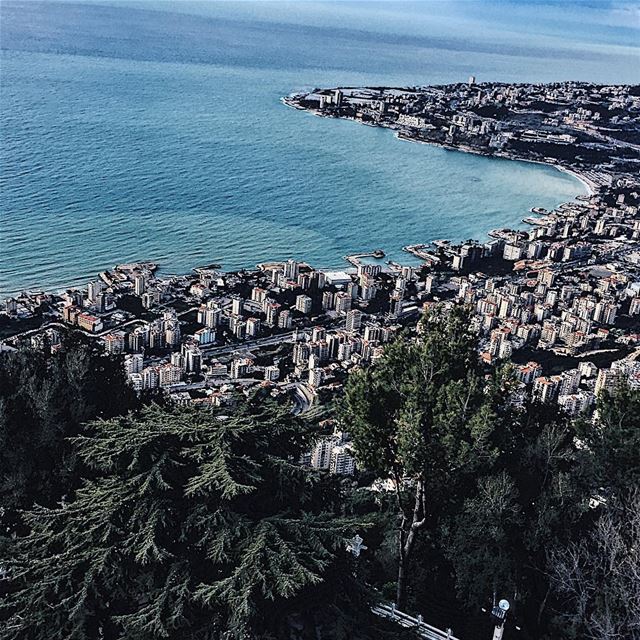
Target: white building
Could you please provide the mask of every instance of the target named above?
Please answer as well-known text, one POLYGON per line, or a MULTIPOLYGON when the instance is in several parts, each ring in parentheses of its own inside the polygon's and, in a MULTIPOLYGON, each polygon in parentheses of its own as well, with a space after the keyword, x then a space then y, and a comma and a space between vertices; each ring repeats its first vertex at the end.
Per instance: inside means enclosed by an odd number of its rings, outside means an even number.
POLYGON ((311 387, 315 388, 319 387, 322 383, 323 379, 323 370, 319 368, 311 368, 309 371, 309 375, 308 382, 311 387))
POLYGON ((157 367, 146 367, 142 372, 143 389, 153 389, 159 387, 159 373, 157 367))
POLYGON ((329 469, 331 473, 342 475, 353 475, 355 471, 355 459, 349 446, 347 445, 339 445, 333 447, 330 456, 329 469))
POLYGON ((125 355, 124 361, 124 365, 127 375, 138 374, 142 372, 143 368, 143 355, 138 353, 133 354, 125 355))
POLYGON ((350 310, 352 301, 352 297, 347 293, 343 292, 336 293, 334 302, 335 306, 335 311, 339 313, 346 313, 350 310))
POLYGON ((230 377, 234 379, 238 379, 246 377, 253 363, 252 359, 246 358, 235 358, 232 362, 230 366, 230 377))
POLYGON ((312 305, 312 300, 309 296, 303 295, 298 295, 296 298, 296 303, 295 305, 296 309, 302 313, 307 314, 311 313, 312 305))
POLYGON ((279 380, 280 375, 280 371, 278 365, 273 365, 265 367, 264 372, 264 379, 268 381, 275 382, 279 380))
POLYGON ((143 381, 142 375, 139 373, 133 373, 128 375, 129 384, 133 387, 134 390, 138 393, 142 391, 144 386, 143 381))
POLYGON ((360 329, 363 315, 362 312, 356 309, 353 309, 348 312, 346 316, 346 332, 355 332, 360 329))

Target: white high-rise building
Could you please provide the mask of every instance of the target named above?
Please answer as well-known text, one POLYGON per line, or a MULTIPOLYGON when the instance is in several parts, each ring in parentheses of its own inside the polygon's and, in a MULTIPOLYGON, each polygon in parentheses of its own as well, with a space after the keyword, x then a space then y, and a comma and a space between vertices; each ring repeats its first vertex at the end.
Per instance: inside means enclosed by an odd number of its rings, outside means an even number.
POLYGON ((291 329, 292 323, 291 314, 289 310, 283 310, 280 315, 278 319, 278 327, 284 329, 291 329))
POLYGON ((242 314, 243 306, 243 299, 239 297, 235 297, 233 298, 232 299, 232 313, 237 316, 239 316, 242 314))
POLYGON ((264 302, 267 296, 267 290, 259 287, 253 287, 251 294, 251 300, 261 304, 264 302))
POLYGON ((256 337, 260 332, 260 319, 251 317, 246 320, 246 337, 256 337))
POLYGON ((355 461, 350 448, 348 445, 338 445, 333 447, 330 456, 329 469, 331 473, 342 475, 353 475, 355 471, 355 461))
POLYGON ((324 311, 328 310, 332 308, 334 303, 334 298, 333 293, 329 291, 324 291, 322 298, 322 308, 324 311))
POLYGON ((353 309, 348 312, 346 316, 346 331, 353 333, 359 330, 361 326, 363 316, 362 312, 356 309, 353 309))
POLYGON ((311 387, 315 388, 319 387, 322 383, 323 377, 323 370, 319 368, 311 368, 309 371, 309 377, 308 382, 311 387))
POLYGON ((184 358, 185 369, 187 373, 200 373, 202 366, 202 353, 199 347, 194 344, 183 345, 183 352, 182 354, 184 358))
POLYGON ((208 327, 204 327, 194 333, 194 337, 200 345, 205 345, 214 343, 216 340, 216 332, 212 329, 208 327))
POLYGON ((266 324, 269 326, 276 326, 278 313, 280 307, 279 303, 271 302, 265 304, 266 324))
POLYGON ((351 308, 352 298, 348 293, 344 292, 338 292, 335 296, 335 308, 336 312, 341 313, 347 313, 351 308))
POLYGON ((312 329, 312 333, 311 342, 318 342, 324 340, 326 336, 326 328, 319 326, 317 326, 312 329))
POLYGON ((533 387, 533 394, 534 398, 543 403, 549 403, 555 400, 559 386, 559 377, 555 376, 548 377, 544 376, 541 376, 535 379, 533 387))
POLYGON ((145 291, 146 286, 146 282, 144 276, 140 274, 136 274, 134 278, 134 291, 136 295, 141 296, 145 291))
POLYGON ((298 295, 296 298, 296 309, 302 313, 307 314, 311 313, 312 305, 312 300, 309 296, 303 295, 298 295))
POLYGON ((284 265, 284 274, 287 279, 290 280, 296 281, 298 277, 299 271, 299 266, 297 262, 293 260, 289 259, 284 265))
POLYGON ((124 366, 125 370, 128 375, 133 374, 138 374, 142 372, 143 368, 143 355, 139 353, 131 354, 125 356, 124 361, 124 366))
POLYGON ((143 389, 153 389, 159 387, 159 373, 157 367, 147 367, 142 371, 143 389))
POLYGON ((311 466, 316 469, 329 469, 331 458, 331 453, 335 445, 332 439, 328 438, 321 438, 315 445, 312 451, 311 460, 311 466))
POLYGON ((340 361, 345 361, 350 359, 352 352, 352 344, 349 342, 344 342, 339 345, 337 351, 337 359, 340 361))
POLYGON ((93 303, 97 302, 99 294, 103 292, 104 287, 104 283, 100 280, 89 282, 88 287, 88 296, 89 302, 93 303))
POLYGON ((558 405, 571 416, 577 415, 587 410, 595 401, 595 395, 589 392, 582 391, 577 393, 566 395, 559 395, 558 400, 558 405))
POLYGON ((181 332, 179 322, 176 320, 172 320, 165 323, 165 342, 168 346, 173 347, 180 345, 181 336, 181 332))

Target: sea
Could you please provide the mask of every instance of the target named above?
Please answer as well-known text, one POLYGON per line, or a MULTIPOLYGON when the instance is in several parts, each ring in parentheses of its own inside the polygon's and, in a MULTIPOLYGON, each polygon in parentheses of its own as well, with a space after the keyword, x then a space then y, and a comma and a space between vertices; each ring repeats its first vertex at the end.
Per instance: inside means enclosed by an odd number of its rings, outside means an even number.
POLYGON ((532 206, 551 208, 586 191, 577 179, 547 166, 482 157, 397 140, 390 131, 316 116, 283 106, 281 96, 318 87, 372 85, 401 86, 468 81, 547 82, 573 79, 606 83, 639 82, 638 4, 630 2, 427 1, 423 2, 94 2, 1 0, 0 13, 0 297, 26 290, 56 290, 84 284, 117 263, 147 260, 159 262, 163 273, 183 273, 202 264, 219 263, 227 270, 251 267, 262 261, 295 258, 324 269, 345 266, 343 255, 382 248, 391 260, 410 262, 402 246, 440 239, 483 239, 491 228, 520 226, 532 206))

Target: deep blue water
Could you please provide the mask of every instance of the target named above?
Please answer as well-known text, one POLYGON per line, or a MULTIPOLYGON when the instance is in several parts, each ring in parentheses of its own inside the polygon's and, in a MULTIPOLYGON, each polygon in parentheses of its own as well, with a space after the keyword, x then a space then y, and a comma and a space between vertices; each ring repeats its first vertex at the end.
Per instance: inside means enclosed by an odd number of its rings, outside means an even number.
POLYGON ((584 191, 579 182, 549 167, 476 157, 396 140, 389 132, 342 121, 322 119, 284 107, 278 99, 287 93, 315 86, 346 84, 412 84, 460 81, 474 73, 480 80, 533 81, 576 79, 610 82, 638 82, 637 13, 623 5, 448 2, 416 3, 239 3, 201 4, 189 2, 49 3, 3 1, 0 6, 1 92, 0 296, 25 288, 57 289, 86 281, 89 276, 116 263, 138 259, 158 260, 167 272, 182 272, 204 262, 221 261, 229 270, 283 257, 305 258, 317 266, 337 266, 346 253, 381 247, 394 259, 406 259, 402 245, 442 238, 484 237, 490 228, 517 224, 532 205, 551 207, 584 191))

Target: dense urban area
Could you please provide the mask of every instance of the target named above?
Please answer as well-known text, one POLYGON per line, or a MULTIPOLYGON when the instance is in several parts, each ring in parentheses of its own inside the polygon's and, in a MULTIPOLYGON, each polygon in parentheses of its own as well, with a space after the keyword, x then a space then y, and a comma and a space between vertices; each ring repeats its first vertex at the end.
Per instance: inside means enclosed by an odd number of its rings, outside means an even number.
MULTIPOLYGON (((431 479, 414 470, 410 463, 384 466, 385 449, 360 450, 351 438, 367 420, 362 412, 370 370, 391 370, 394 352, 399 362, 413 358, 399 343, 430 338, 429 322, 435 322, 437 336, 458 336, 443 317, 459 318, 473 336, 474 364, 450 376, 458 381, 477 365, 481 381, 510 363, 509 410, 556 416, 587 423, 602 410, 599 401, 623 388, 635 395, 640 389, 640 88, 564 83, 535 86, 477 82, 472 77, 467 84, 408 88, 339 88, 289 96, 284 103, 322 116, 348 118, 396 130, 399 137, 475 153, 548 163, 579 176, 590 192, 549 211, 534 207, 523 228, 490 230, 488 241, 469 240, 461 243, 420 238, 406 248, 407 264, 386 261, 383 249, 369 247, 345 258, 344 270, 329 270, 293 260, 260 263, 256 268, 227 273, 220 265, 203 265, 184 275, 165 275, 155 262, 120 264, 99 274, 83 288, 56 293, 25 292, 5 300, 0 320, 0 351, 33 359, 65 351, 72 334, 124 370, 126 385, 118 390, 132 406, 146 394, 168 408, 209 407, 223 416, 259 395, 287 408, 298 419, 315 421, 316 435, 297 453, 296 464, 322 471, 335 480, 353 481, 379 495, 397 492, 402 514, 397 595, 386 589, 386 597, 418 615, 416 600, 407 605, 403 571, 408 568, 414 533, 424 525, 431 479), (403 510, 400 488, 408 477, 416 500, 403 510)), ((431 602, 431 622, 474 633, 431 602)), ((356 559, 371 541, 364 527, 349 547, 356 559)), ((440 637, 417 617, 404 620, 424 637, 440 637)), ((396 610, 378 604, 377 618, 397 620, 396 610)), ((414 414, 398 410, 391 422, 397 426, 414 414)), ((478 398, 478 426, 486 390, 478 398)), ((640 633, 640 621, 624 628, 640 633)), ((592 495, 596 506, 608 498, 592 495)), ((482 602, 471 599, 478 613, 482 602)), ((447 354, 446 340, 438 345, 447 354)))
MULTIPOLYGON (((545 162, 574 173, 589 186, 589 193, 550 212, 536 207, 524 221, 529 229, 492 229, 488 243, 471 240, 457 245, 442 239, 405 246, 411 266, 384 262, 382 249, 345 258, 349 266, 342 271, 328 271, 293 261, 259 264, 257 269, 225 274, 217 265, 196 268, 190 276, 162 277, 154 263, 120 265, 103 273, 84 290, 70 290, 61 295, 30 293, 6 300, 4 325, 5 346, 14 346, 27 339, 36 346, 46 340, 55 347, 64 328, 76 327, 103 342, 108 353, 125 355, 125 368, 134 390, 163 388, 176 403, 224 404, 234 390, 267 385, 273 394, 292 394, 299 412, 338 394, 350 370, 375 361, 402 327, 415 327, 424 310, 439 302, 473 305, 481 341, 480 358, 488 364, 513 359, 522 385, 519 396, 531 395, 545 403, 555 403, 573 416, 591 408, 600 389, 612 389, 621 378, 640 387, 640 362, 636 360, 640 331, 640 180, 640 92, 637 87, 563 83, 544 85, 477 84, 472 77, 467 84, 405 89, 376 88, 319 90, 286 98, 285 103, 325 116, 342 117, 396 129, 399 136, 472 152, 545 162), (38 330, 19 332, 32 321, 42 325, 38 330)), ((342 472, 354 470, 341 432, 317 446, 311 463, 342 472)))

